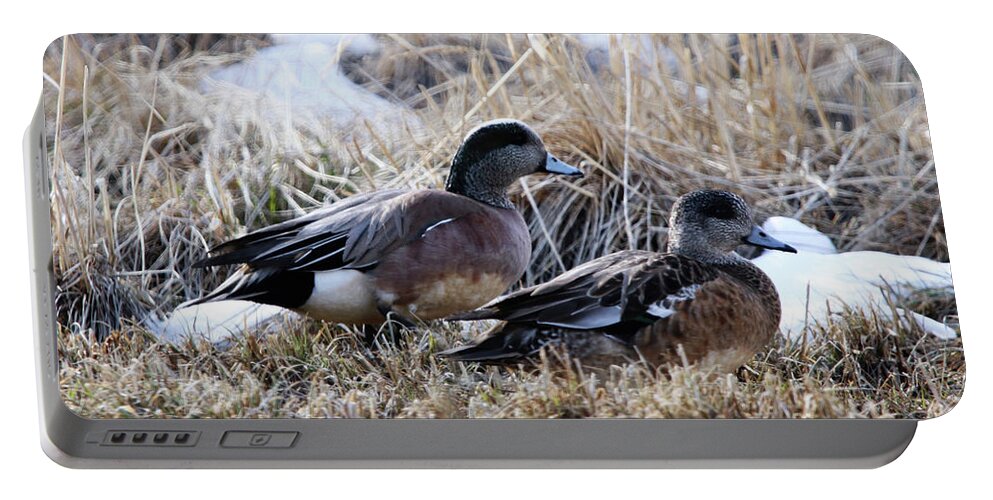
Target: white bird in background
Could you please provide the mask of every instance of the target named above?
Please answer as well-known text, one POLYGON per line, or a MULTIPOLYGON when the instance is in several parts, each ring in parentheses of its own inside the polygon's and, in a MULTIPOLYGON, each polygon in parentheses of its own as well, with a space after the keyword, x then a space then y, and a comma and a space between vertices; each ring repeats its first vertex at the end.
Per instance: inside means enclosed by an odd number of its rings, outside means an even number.
POLYGON ((374 128, 378 134, 390 137, 406 124, 418 124, 418 119, 405 105, 387 100, 351 80, 343 71, 339 63, 343 56, 359 57, 380 51, 380 45, 372 35, 274 35, 272 46, 260 49, 244 60, 213 71, 199 82, 201 92, 223 102, 229 108, 237 110, 253 110, 272 120, 273 126, 285 121, 313 121, 323 124, 329 123, 338 130, 364 130, 365 125, 374 128))
POLYGON ((954 339, 957 335, 954 329, 940 322, 911 311, 887 306, 887 296, 898 299, 920 289, 944 289, 951 293, 952 287, 950 265, 921 257, 905 256, 869 251, 838 253, 828 237, 794 219, 783 217, 771 217, 761 226, 772 236, 797 248, 799 253, 766 252, 752 260, 774 281, 780 295, 783 311, 779 330, 793 339, 801 338, 806 326, 829 321, 830 312, 838 313, 846 307, 863 310, 874 308, 882 318, 894 320, 894 312, 904 324, 915 323, 925 331, 942 339, 954 339))
POLYGON ((228 300, 201 304, 175 309, 166 319, 147 318, 144 325, 162 342, 172 344, 180 343, 189 338, 216 343, 226 342, 246 332, 257 331, 271 321, 294 313, 279 307, 238 300, 228 300))

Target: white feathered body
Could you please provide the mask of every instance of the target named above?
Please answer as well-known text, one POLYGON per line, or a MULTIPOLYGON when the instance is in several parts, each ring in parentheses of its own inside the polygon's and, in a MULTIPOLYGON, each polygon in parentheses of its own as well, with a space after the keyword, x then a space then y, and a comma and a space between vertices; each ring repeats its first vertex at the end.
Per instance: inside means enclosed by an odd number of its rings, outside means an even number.
MULTIPOLYGON (((927 289, 952 289, 951 265, 920 257, 905 256, 869 251, 831 253, 834 249, 827 237, 795 220, 776 217, 774 222, 762 225, 772 236, 798 247, 798 253, 766 252, 753 260, 774 282, 781 299, 783 311, 780 327, 782 332, 792 338, 799 338, 808 324, 826 323, 830 312, 838 313, 846 307, 863 310, 873 308, 879 313, 892 319, 893 308, 887 305, 887 294, 894 294, 894 298, 905 297, 916 290, 927 289)), ((953 329, 934 320, 909 311, 897 310, 901 320, 913 321, 930 333, 942 338, 954 338, 956 333, 953 329)))

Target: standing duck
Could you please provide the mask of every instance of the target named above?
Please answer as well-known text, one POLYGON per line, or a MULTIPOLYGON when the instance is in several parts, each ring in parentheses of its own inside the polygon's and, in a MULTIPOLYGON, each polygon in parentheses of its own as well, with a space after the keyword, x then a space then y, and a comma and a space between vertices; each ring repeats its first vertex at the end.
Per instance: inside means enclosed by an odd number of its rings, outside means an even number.
POLYGON ((738 196, 727 191, 701 190, 680 197, 673 207, 669 223, 668 254, 632 250, 619 252, 592 260, 544 284, 517 291, 476 310, 452 318, 460 320, 498 319, 504 321, 475 343, 441 353, 447 358, 467 362, 511 362, 535 355, 546 345, 561 345, 588 366, 603 366, 642 359, 654 366, 683 362, 707 364, 730 372, 747 362, 775 336, 780 318, 780 301, 772 281, 757 267, 733 251, 741 243, 793 253, 795 249, 771 237, 753 223, 749 206, 738 196))
POLYGON ((507 197, 507 187, 523 176, 541 172, 577 176, 582 172, 547 153, 539 136, 524 123, 514 120, 497 120, 483 124, 469 132, 453 157, 445 190, 383 190, 357 195, 301 217, 261 229, 211 249, 210 256, 196 266, 238 265, 242 266, 216 290, 186 305, 222 300, 245 300, 289 309, 326 321, 351 324, 381 324, 389 316, 409 326, 414 319, 429 320, 476 308, 499 295, 521 277, 531 257, 531 239, 525 221, 507 197))

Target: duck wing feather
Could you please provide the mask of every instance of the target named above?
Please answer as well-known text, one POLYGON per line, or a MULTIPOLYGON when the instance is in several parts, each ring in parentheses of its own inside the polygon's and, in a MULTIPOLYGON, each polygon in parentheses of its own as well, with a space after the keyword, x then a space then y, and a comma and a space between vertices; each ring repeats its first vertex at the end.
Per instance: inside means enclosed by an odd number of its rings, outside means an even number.
POLYGON ((367 270, 376 266, 382 257, 394 250, 416 240, 437 224, 451 221, 489 207, 468 198, 439 190, 385 190, 352 197, 299 218, 264 228, 217 246, 210 251, 211 256, 195 265, 199 267, 238 264, 246 264, 252 269, 266 268, 293 271, 325 271, 341 269, 367 270))
POLYGON ((601 329, 629 321, 653 322, 670 314, 675 303, 692 300, 695 291, 703 285, 720 277, 719 271, 690 258, 672 254, 660 254, 642 251, 622 251, 590 261, 569 271, 546 283, 521 290, 497 299, 477 310, 448 318, 455 320, 499 319, 510 323, 534 324, 580 330, 601 329))

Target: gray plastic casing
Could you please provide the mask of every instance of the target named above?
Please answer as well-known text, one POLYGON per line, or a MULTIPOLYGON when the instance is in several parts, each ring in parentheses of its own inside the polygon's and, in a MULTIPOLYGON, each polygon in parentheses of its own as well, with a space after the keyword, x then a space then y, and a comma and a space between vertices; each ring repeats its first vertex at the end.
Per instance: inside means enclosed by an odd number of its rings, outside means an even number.
POLYGON ((61 465, 76 468, 430 468, 555 467, 586 468, 872 468, 895 460, 911 442, 917 426, 917 420, 813 419, 714 420, 610 419, 558 420, 516 419, 439 420, 259 419, 148 419, 136 420, 86 419, 66 408, 59 391, 55 314, 49 178, 43 108, 41 102, 24 139, 31 277, 42 446, 46 454, 61 465), (197 437, 191 446, 124 446, 107 444, 108 432, 191 432, 197 437), (298 432, 291 446, 282 448, 223 447, 222 440, 225 432, 298 432))

